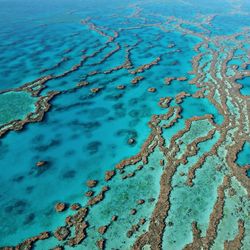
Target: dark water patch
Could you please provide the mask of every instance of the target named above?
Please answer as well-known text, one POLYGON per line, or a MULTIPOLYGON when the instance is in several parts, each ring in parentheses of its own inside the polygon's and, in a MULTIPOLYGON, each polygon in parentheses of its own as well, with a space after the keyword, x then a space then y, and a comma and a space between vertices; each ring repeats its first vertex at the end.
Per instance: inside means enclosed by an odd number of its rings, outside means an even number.
POLYGON ((144 117, 149 117, 151 114, 151 110, 147 105, 143 105, 139 108, 141 109, 134 109, 132 110, 128 113, 130 117, 138 119, 144 117))
POLYGON ((31 194, 33 192, 34 188, 34 186, 27 186, 25 190, 26 190, 26 193, 31 194))
POLYGON ((31 213, 27 215, 24 220, 23 225, 27 225, 32 223, 33 222, 35 218, 35 214, 33 213, 31 213))
POLYGON ((26 201, 22 200, 16 200, 18 201, 13 201, 13 204, 10 205, 4 208, 5 213, 10 214, 23 214, 25 210, 28 206, 28 203, 26 201))
POLYGON ((119 93, 119 94, 112 95, 108 95, 103 98, 106 100, 112 100, 112 101, 121 99, 122 98, 124 94, 123 93, 119 93))
POLYGON ((117 111, 115 112, 115 116, 116 120, 118 118, 124 118, 126 115, 126 111, 124 110, 120 110, 122 111, 117 111))
POLYGON ((129 127, 133 128, 133 127, 137 126, 140 122, 140 120, 138 119, 134 119, 129 122, 129 127))
POLYGON ((33 166, 29 172, 28 174, 31 176, 38 177, 40 176, 46 172, 50 169, 52 164, 51 161, 48 161, 44 166, 40 166, 40 167, 37 166, 33 166))
POLYGON ((172 61, 168 63, 169 66, 173 66, 180 65, 180 61, 176 60, 172 61))
POLYGON ((90 132, 100 127, 101 125, 101 123, 97 121, 89 122, 81 122, 78 120, 73 120, 73 121, 68 124, 68 125, 73 126, 81 127, 83 128, 85 132, 90 132))
POLYGON ((86 147, 86 149, 90 155, 96 154, 99 150, 102 145, 103 144, 99 141, 93 141, 89 143, 88 144, 86 147))
MULTIPOLYGON (((73 134, 68 138, 71 140, 75 140, 79 138, 80 136, 81 138, 81 134, 75 133, 77 134, 73 134)), ((84 133, 87 134, 87 132, 84 133)), ((90 134, 89 133, 89 135, 90 135, 90 134)))
POLYGON ((115 110, 125 109, 124 108, 124 104, 122 103, 117 103, 112 106, 115 110))
POLYGON ((121 129, 122 130, 118 130, 116 133, 117 136, 121 136, 127 138, 125 139, 133 138, 137 138, 138 134, 135 130, 121 129))
POLYGON ((91 105, 95 103, 95 101, 90 101, 90 99, 91 99, 95 96, 93 95, 85 95, 78 97, 79 100, 84 101, 86 102, 87 99, 87 102, 91 103, 91 105))
MULTIPOLYGON (((76 103, 69 105, 61 107, 55 107, 54 106, 53 111, 60 112, 64 111, 68 111, 72 109, 75 109, 77 107, 82 107, 86 105, 84 105, 85 103, 83 102, 80 102, 76 103)), ((88 104, 91 105, 91 104, 92 103, 88 104)))
POLYGON ((51 202, 50 208, 45 211, 44 210, 44 215, 48 217, 54 214, 55 213, 54 206, 55 205, 57 201, 56 201, 52 203, 51 202))
POLYGON ((102 117, 106 115, 110 112, 108 109, 100 107, 96 107, 98 108, 90 109, 87 111, 89 115, 90 118, 98 118, 102 117))
POLYGON ((41 145, 41 144, 38 146, 33 147, 33 149, 39 152, 44 152, 52 148, 53 147, 57 146, 61 144, 61 141, 58 139, 52 139, 51 141, 46 144, 45 143, 41 145))
POLYGON ((68 170, 67 172, 63 173, 62 177, 65 179, 70 179, 75 177, 76 175, 76 171, 74 170, 68 170))
POLYGON ((150 117, 151 113, 152 113, 150 107, 149 107, 146 105, 142 105, 141 108, 141 116, 144 117, 150 117))
POLYGON ((134 110, 136 109, 132 110, 128 113, 129 115, 130 116, 134 118, 141 116, 140 115, 140 110, 134 110))
POLYGON ((114 150, 117 148, 117 145, 113 144, 111 144, 110 147, 113 151, 114 150))
POLYGON ((45 136, 43 134, 39 134, 35 136, 34 136, 32 140, 32 145, 35 144, 42 143, 40 142, 44 141, 45 136))
MULTIPOLYGON (((149 53, 144 54, 145 59, 146 58, 150 58, 154 56, 151 52, 147 52, 149 53)), ((153 46, 153 45, 152 44, 152 46, 153 46)), ((150 47, 151 47, 151 46, 150 45, 150 47)))
POLYGON ((112 106, 115 110, 115 116, 116 118, 125 116, 126 114, 126 107, 125 109, 124 104, 120 103, 116 104, 112 106))
MULTIPOLYGON (((69 150, 65 152, 64 155, 66 157, 72 156, 77 152, 74 150, 69 150)), ((75 136, 74 140, 76 138, 75 136)))
POLYGON ((135 146, 137 142, 137 139, 138 135, 137 131, 133 130, 123 129, 116 131, 116 136, 124 138, 123 139, 125 144, 127 144, 131 146, 135 146))
POLYGON ((138 98, 132 98, 130 99, 128 104, 131 106, 133 106, 137 104, 139 104, 137 103, 141 100, 138 98))
POLYGON ((115 119, 115 117, 109 117, 105 120, 109 121, 113 121, 116 120, 117 117, 117 115, 115 119))
POLYGON ((20 183, 24 180, 25 176, 19 175, 21 176, 17 176, 12 179, 13 182, 20 183))

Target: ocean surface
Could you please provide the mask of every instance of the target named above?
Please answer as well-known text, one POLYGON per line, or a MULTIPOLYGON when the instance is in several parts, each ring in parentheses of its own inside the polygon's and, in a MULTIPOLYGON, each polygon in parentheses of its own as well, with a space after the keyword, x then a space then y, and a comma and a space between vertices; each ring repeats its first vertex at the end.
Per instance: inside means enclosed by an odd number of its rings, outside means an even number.
POLYGON ((168 250, 191 249, 241 249, 250 250, 250 45, 250 0, 143 0, 73 0, 0 0, 0 208, 0 249, 36 249, 40 250, 81 249, 161 249, 168 250))

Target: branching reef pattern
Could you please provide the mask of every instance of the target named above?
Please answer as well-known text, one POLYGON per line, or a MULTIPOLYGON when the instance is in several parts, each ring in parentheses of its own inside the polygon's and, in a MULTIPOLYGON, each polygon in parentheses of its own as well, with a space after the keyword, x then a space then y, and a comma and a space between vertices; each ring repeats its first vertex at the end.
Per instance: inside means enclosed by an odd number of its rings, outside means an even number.
MULTIPOLYGON (((144 89, 142 99, 156 96, 152 105, 156 104, 159 112, 147 117, 149 132, 137 153, 118 162, 105 171, 104 177, 97 179, 89 179, 86 183, 87 188, 83 200, 77 203, 67 200, 56 203, 53 213, 59 213, 64 219, 63 224, 36 235, 31 235, 15 246, 5 246, 1 248, 5 250, 18 249, 69 249, 73 247, 80 249, 206 249, 250 249, 250 205, 249 201, 250 187, 249 175, 250 163, 243 166, 238 166, 237 159, 245 144, 250 142, 250 98, 241 91, 244 87, 239 81, 250 76, 249 59, 250 30, 246 27, 231 34, 212 34, 214 23, 220 13, 204 15, 200 13, 192 20, 153 11, 149 13, 142 2, 122 8, 122 16, 114 14, 106 17, 110 22, 102 22, 103 17, 93 16, 79 20, 81 26, 102 42, 94 48, 89 48, 82 44, 82 56, 74 59, 76 63, 70 65, 72 47, 67 50, 60 61, 48 68, 40 70, 40 78, 21 86, 0 92, 0 97, 8 92, 26 92, 37 99, 34 110, 24 119, 10 121, 6 124, 0 126, 1 141, 14 130, 20 130, 34 122, 41 122, 53 106, 53 101, 62 96, 72 95, 83 92, 85 100, 92 100, 110 92, 111 87, 115 91, 117 100, 136 88, 144 89), (194 39, 193 46, 184 52, 180 45, 185 43, 185 39, 194 39), (171 57, 179 54, 179 60, 187 61, 187 67, 171 57), (152 32, 154 40, 146 41, 146 32, 152 32), (151 55, 146 60, 140 59, 140 55, 147 52, 151 55), (68 77, 72 77, 81 81, 68 82, 68 77), (203 105, 210 108, 202 110, 203 105)), ((231 16, 243 10, 236 1, 232 6, 231 16)), ((49 160, 37 161, 37 168, 46 168, 49 160)), ((131 135, 128 139, 128 144, 133 145, 137 139, 131 135)), ((73 38, 77 40, 77 32, 73 38)))

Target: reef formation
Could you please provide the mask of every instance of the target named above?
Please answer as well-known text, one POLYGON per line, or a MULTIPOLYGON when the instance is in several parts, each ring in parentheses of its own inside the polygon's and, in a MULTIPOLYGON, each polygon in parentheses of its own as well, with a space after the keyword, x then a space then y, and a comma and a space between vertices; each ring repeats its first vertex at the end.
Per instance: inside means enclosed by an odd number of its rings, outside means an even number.
MULTIPOLYGON (((94 99, 101 107, 107 99, 114 106, 98 108, 90 112, 93 118, 89 124, 73 119, 71 125, 79 126, 89 138, 94 134, 100 141, 89 142, 84 152, 94 156, 103 145, 102 141, 112 141, 105 133, 116 126, 104 127, 101 132, 91 130, 99 127, 98 118, 105 117, 105 123, 112 123, 116 116, 120 119, 126 115, 126 97, 130 106, 129 114, 131 119, 128 127, 118 130, 114 135, 123 137, 129 154, 115 159, 114 163, 102 169, 99 174, 91 173, 85 174, 85 183, 76 195, 73 190, 65 199, 59 199, 41 212, 37 212, 36 217, 51 209, 50 218, 61 218, 49 225, 46 230, 33 235, 26 234, 17 244, 12 244, 10 236, 1 249, 7 250, 18 249, 114 249, 231 249, 250 249, 250 203, 249 199, 250 189, 249 173, 250 169, 250 161, 238 165, 239 156, 250 140, 250 96, 242 92, 244 85, 240 84, 241 80, 250 77, 249 59, 250 47, 250 31, 248 27, 241 27, 234 32, 213 34, 213 29, 220 14, 215 12, 200 14, 188 19, 155 10, 151 12, 152 4, 148 3, 136 3, 119 9, 122 13, 106 14, 104 23, 102 16, 88 16, 80 21, 80 28, 98 38, 94 47, 89 48, 83 42, 80 56, 71 61, 71 55, 74 47, 64 50, 62 58, 52 66, 40 70, 41 75, 37 80, 0 92, 0 98, 7 93, 27 93, 33 98, 32 109, 25 115, 8 120, 5 124, 0 125, 0 140, 4 141, 14 130, 20 130, 20 134, 25 132, 21 130, 25 124, 39 122, 51 112, 66 112, 82 105, 95 106, 94 99), (135 108, 145 101, 156 107, 146 113, 147 105, 135 108), (133 130, 140 121, 148 125, 143 127, 133 130), (76 97, 80 98, 75 102, 67 99, 76 97), (110 115, 112 107, 115 109, 115 116, 110 115), (140 129, 147 132, 140 137, 140 129)), ((36 164, 31 175, 41 176, 59 163, 44 156, 36 158, 36 164)), ((243 8, 235 3, 231 6, 229 15, 237 15, 243 8)), ((101 157, 90 165, 102 164, 101 157)), ((76 113, 76 117, 87 115, 85 111, 76 113)), ((64 117, 66 122, 73 115, 69 112, 64 117)), ((64 159, 74 157, 69 151, 64 159)), ((74 179, 74 171, 66 174, 74 179)), ((80 170, 76 167, 76 175, 81 175, 80 170)), ((73 38, 77 39, 81 34, 76 33, 73 38)), ((188 4, 194 1, 188 1, 177 5, 188 4)), ((46 119, 43 123, 54 123, 46 119)), ((59 191, 64 192, 63 183, 59 191)), ((61 182, 68 185, 66 178, 61 182)), ((49 145, 39 151, 46 151, 49 145)), ((164 3, 158 3, 160 8, 164 3)), ((5 234, 11 235, 11 231, 5 234)))

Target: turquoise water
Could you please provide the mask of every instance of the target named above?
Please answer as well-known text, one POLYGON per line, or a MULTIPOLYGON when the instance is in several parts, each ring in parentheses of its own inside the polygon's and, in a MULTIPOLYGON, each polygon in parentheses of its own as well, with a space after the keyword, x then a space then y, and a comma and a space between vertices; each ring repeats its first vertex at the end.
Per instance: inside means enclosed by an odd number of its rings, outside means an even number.
POLYGON ((248 165, 250 160, 250 144, 249 142, 245 142, 241 151, 238 153, 237 158, 237 163, 241 166, 248 165))
MULTIPOLYGON (((227 63, 226 76, 232 75, 232 65, 238 65, 243 72, 242 63, 247 62, 249 51, 249 31, 243 32, 238 40, 230 36, 245 29, 250 20, 249 3, 243 0, 239 6, 230 1, 200 1, 196 0, 178 1, 116 1, 57 0, 53 1, 23 0, 0 0, 0 92, 0 103, 0 126, 17 119, 24 120, 28 114, 35 111, 38 98, 50 97, 51 91, 61 91, 48 102, 51 106, 42 121, 28 124, 20 131, 10 131, 0 138, 1 191, 0 196, 0 246, 13 246, 44 231, 54 232, 56 228, 65 224, 65 217, 77 213, 69 209, 61 213, 56 213, 54 207, 57 202, 64 202, 69 206, 76 202, 85 207, 89 199, 85 194, 89 189, 86 185, 87 180, 99 180, 98 185, 92 189, 97 196, 102 187, 108 185, 110 189, 101 202, 90 208, 86 220, 89 226, 86 230, 87 237, 75 249, 98 249, 95 242, 104 237, 106 249, 130 249, 141 234, 150 230, 150 220, 162 190, 160 181, 164 172, 169 173, 172 162, 191 153, 190 143, 209 135, 209 131, 218 130, 210 137, 199 143, 195 155, 187 155, 187 163, 180 162, 171 180, 172 189, 169 196, 171 204, 169 211, 162 220, 167 223, 173 222, 173 226, 162 228, 162 249, 180 249, 193 241, 192 222, 197 221, 202 236, 206 236, 211 214, 218 195, 217 190, 222 183, 224 177, 231 174, 232 169, 227 160, 230 148, 238 140, 237 136, 249 136, 247 122, 249 99, 243 99, 231 85, 232 78, 223 79, 219 71, 226 57, 226 53, 244 45, 244 50, 237 49, 232 59, 227 63), (158 128, 162 129, 164 151, 160 146, 159 134, 152 141, 159 144, 150 153, 147 164, 141 160, 135 164, 129 164, 123 171, 116 170, 116 174, 109 183, 104 181, 105 172, 114 169, 119 162, 139 153, 144 143, 152 132, 149 123, 153 116, 166 114, 176 107, 182 108, 180 115, 175 122, 176 112, 167 120, 162 120, 158 128), (195 163, 218 142, 223 130, 226 134, 223 143, 216 148, 216 154, 211 153, 196 171, 192 188, 186 184, 188 172, 195 163), (36 90, 32 82, 46 76, 52 77, 46 82, 35 81, 40 92, 35 97, 19 88, 24 86, 36 90), (215 63, 216 72, 215 77, 211 68, 214 52, 222 53, 215 63), (196 73, 192 62, 199 52, 203 53, 196 73), (141 220, 146 219, 129 238, 126 233, 141 220), (159 99, 170 97, 169 107, 159 106, 159 99), (108 231, 102 236, 98 231, 98 227, 109 224, 108 231), (244 119, 245 131, 240 131, 240 113, 244 119), (187 95, 180 103, 175 96, 183 92, 187 95), (204 41, 208 43, 196 51, 195 46, 204 41), (175 77, 168 86, 165 81, 168 77, 175 77), (187 121, 193 122, 190 128, 186 133, 187 121), (117 221, 111 222, 112 215, 118 215, 117 221), (198 73, 204 73, 204 78, 196 79, 198 73), (178 139, 172 139, 183 131, 184 135, 178 139), (45 161, 45 166, 37 167, 39 161, 45 161), (179 151, 172 153, 176 146, 179 142, 179 151), (195 96, 202 89, 203 97, 195 96), (146 201, 140 205, 136 203, 141 199, 146 201), (137 83, 133 83, 137 76, 141 78, 137 83), (136 213, 132 216, 131 209, 136 209, 136 213), (216 98, 211 101, 210 94, 216 98), (211 121, 206 115, 212 115, 211 121), (159 163, 164 158, 164 164, 159 163), (142 165, 142 170, 136 169, 142 165)), ((249 223, 244 216, 248 208, 234 216, 235 228, 232 234, 219 235, 215 242, 214 249, 221 249, 225 240, 232 240, 237 232, 237 222, 240 217, 244 219, 246 233, 250 227, 249 223)), ((71 250, 66 241, 58 241, 54 236, 47 240, 36 242, 34 249, 50 249, 59 244, 71 250)), ((248 190, 241 176, 232 180, 237 199, 246 199, 248 190)), ((220 233, 226 231, 228 220, 232 219, 228 214, 237 210, 231 197, 226 197, 226 216, 219 226, 220 233)), ((246 145, 237 156, 239 166, 248 164, 249 149, 246 145)), ((241 95, 249 96, 248 77, 236 81, 244 86, 240 91, 241 95)), ((247 237, 242 242, 242 249, 249 249, 247 237)), ((75 233, 71 227, 71 237, 75 233)), ((246 66, 245 73, 250 72, 246 66)))
POLYGON ((246 77, 240 80, 238 80, 238 83, 242 85, 242 87, 240 91, 243 95, 249 95, 250 93, 250 78, 248 77, 246 77))

